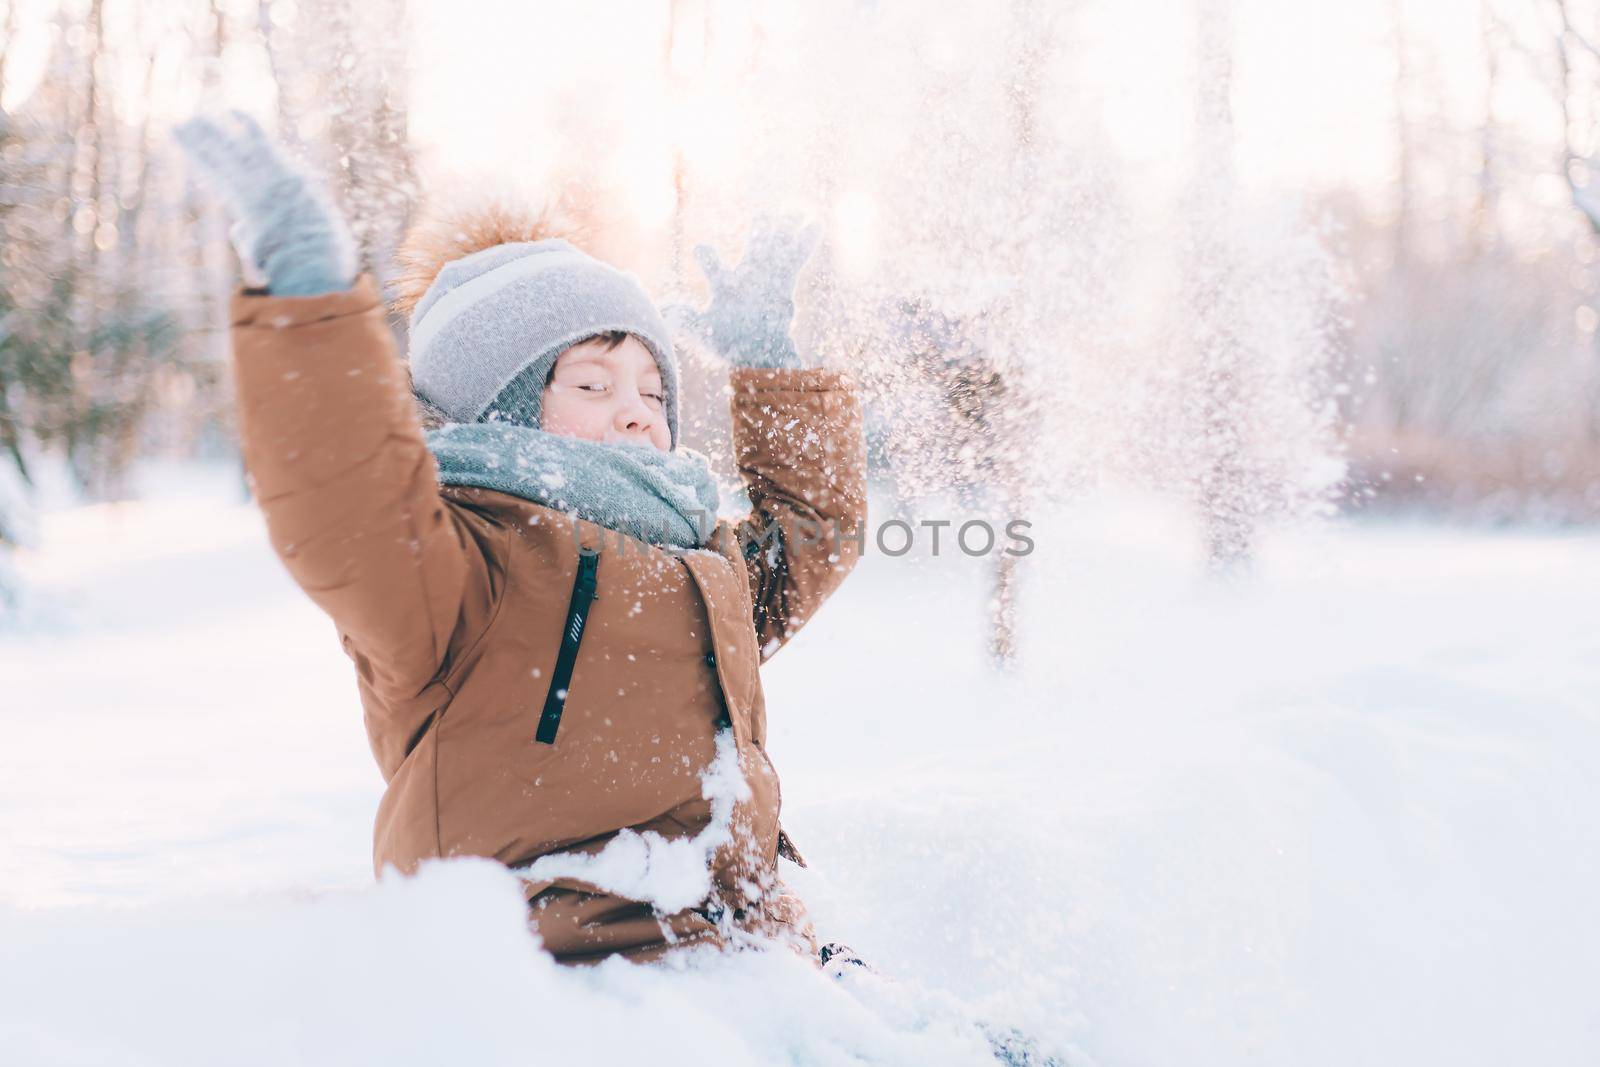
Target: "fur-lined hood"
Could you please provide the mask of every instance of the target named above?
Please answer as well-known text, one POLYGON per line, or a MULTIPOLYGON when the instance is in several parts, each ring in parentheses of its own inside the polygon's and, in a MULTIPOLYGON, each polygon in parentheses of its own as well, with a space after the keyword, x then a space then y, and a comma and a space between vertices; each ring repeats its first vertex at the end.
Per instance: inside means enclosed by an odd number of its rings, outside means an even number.
MULTIPOLYGON (((496 195, 448 208, 426 207, 420 210, 395 254, 398 271, 392 283, 391 310, 403 321, 409 321, 413 310, 448 263, 501 244, 561 238, 580 246, 589 235, 574 219, 569 208, 560 202, 539 207, 518 203, 510 197, 496 195)), ((454 421, 412 389, 418 412, 424 430, 436 429, 454 421)))
POLYGON ((559 205, 536 208, 511 203, 508 198, 497 197, 472 204, 448 209, 424 208, 408 230, 395 256, 399 271, 394 280, 393 311, 407 319, 447 263, 501 244, 561 238, 581 247, 588 235, 559 205))

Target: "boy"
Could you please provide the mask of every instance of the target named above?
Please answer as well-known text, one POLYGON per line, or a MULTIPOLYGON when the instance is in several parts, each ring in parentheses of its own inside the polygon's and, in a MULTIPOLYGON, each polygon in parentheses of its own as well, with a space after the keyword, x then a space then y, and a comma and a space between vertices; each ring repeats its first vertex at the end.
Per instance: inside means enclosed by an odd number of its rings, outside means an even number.
POLYGON ((410 378, 397 358, 374 280, 356 273, 351 238, 327 200, 245 116, 185 124, 177 138, 233 216, 242 262, 257 286, 233 297, 232 331, 242 452, 275 549, 300 585, 332 617, 356 669, 370 742, 387 785, 376 819, 374 866, 411 871, 429 857, 487 855, 523 871, 533 926, 561 962, 657 958, 674 946, 775 937, 810 955, 819 951, 803 907, 777 877, 777 855, 804 863, 779 826, 780 786, 766 752, 765 707, 757 670, 816 610, 858 560, 866 512, 860 404, 846 374, 803 364, 788 334, 794 282, 816 236, 759 230, 743 263, 729 272, 703 251, 713 302, 694 322, 731 366, 734 449, 755 510, 744 521, 715 521, 716 489, 703 458, 678 447, 678 368, 663 319, 637 281, 555 238, 513 229, 504 218, 483 215, 413 235, 401 308, 410 313, 410 378), (704 857, 696 879, 680 877, 684 852, 704 857))

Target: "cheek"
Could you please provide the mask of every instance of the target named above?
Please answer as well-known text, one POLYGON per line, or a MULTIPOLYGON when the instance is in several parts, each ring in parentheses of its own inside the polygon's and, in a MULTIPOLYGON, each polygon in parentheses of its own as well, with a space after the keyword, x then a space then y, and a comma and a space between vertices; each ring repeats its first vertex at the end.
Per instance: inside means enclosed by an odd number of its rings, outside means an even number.
POLYGON ((602 405, 586 402, 584 398, 567 393, 554 391, 546 388, 541 403, 541 428, 550 433, 598 441, 604 439, 608 421, 602 405))

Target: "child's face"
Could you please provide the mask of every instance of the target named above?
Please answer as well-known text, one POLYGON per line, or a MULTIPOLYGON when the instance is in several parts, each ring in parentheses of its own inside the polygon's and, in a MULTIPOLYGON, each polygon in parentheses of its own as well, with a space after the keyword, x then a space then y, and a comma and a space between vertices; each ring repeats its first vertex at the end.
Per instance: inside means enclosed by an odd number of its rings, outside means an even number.
POLYGON ((631 335, 608 351, 603 340, 595 339, 572 346, 558 356, 542 397, 541 428, 548 432, 600 442, 649 444, 664 452, 671 449, 671 437, 664 404, 664 391, 658 367, 647 346, 631 335))

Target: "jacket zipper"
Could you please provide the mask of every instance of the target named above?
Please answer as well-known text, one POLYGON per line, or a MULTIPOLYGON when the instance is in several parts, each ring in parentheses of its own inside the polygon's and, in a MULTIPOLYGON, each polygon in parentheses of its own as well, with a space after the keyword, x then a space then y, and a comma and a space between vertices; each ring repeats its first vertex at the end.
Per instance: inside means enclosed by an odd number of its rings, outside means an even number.
MULTIPOLYGON (((722 687, 717 668, 715 651, 709 651, 704 654, 704 662, 712 673, 712 683, 716 693, 719 707, 715 724, 718 729, 732 729, 732 723, 726 700, 726 695, 722 687)), ((670 554, 684 567, 689 583, 689 589, 697 589, 697 583, 692 569, 681 551, 669 550, 670 554)))
POLYGON ((564 708, 575 662, 591 602, 594 598, 599 551, 580 545, 578 567, 563 631, 557 660, 536 733, 536 741, 553 745, 564 708))

